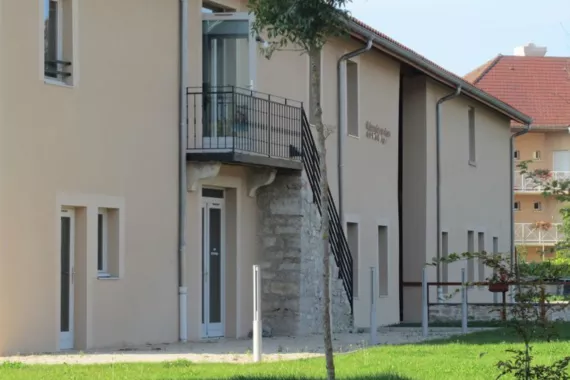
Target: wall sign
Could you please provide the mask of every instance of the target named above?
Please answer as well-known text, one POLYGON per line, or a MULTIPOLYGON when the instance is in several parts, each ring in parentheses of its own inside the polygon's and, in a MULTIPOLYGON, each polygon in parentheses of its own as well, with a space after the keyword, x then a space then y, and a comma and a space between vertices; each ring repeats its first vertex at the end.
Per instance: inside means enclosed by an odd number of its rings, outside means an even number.
POLYGON ((365 122, 366 133, 366 137, 370 139, 382 143, 380 144, 385 144, 390 136, 391 136, 391 132, 385 128, 382 128, 376 125, 369 121, 365 122))

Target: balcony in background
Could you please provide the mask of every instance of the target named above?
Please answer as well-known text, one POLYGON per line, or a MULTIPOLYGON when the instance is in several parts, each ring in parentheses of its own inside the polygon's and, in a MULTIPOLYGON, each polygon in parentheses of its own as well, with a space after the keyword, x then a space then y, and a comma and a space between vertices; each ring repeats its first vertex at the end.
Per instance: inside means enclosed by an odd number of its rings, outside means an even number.
POLYGON ((515 223, 514 233, 515 231, 515 243, 522 245, 553 245, 562 240, 564 236, 561 230, 563 224, 559 223, 552 223, 548 228, 537 226, 537 223, 515 223))
MULTIPOLYGON (((515 171, 514 190, 517 192, 526 193, 541 193, 544 189, 542 186, 538 185, 531 179, 523 174, 519 171, 515 171)), ((570 180, 570 171, 551 171, 551 180, 570 180)))
POLYGON ((277 96, 231 86, 187 88, 188 133, 187 160, 192 161, 211 161, 288 169, 301 170, 302 166, 301 157, 302 103, 277 96))

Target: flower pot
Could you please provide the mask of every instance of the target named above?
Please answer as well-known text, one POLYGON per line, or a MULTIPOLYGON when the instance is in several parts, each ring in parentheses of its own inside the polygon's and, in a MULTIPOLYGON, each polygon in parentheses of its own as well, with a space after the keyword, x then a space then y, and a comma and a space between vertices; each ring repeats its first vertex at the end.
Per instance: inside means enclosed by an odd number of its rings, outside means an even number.
POLYGON ((499 293, 503 293, 507 292, 509 287, 507 283, 490 283, 488 287, 488 288, 490 292, 499 293))

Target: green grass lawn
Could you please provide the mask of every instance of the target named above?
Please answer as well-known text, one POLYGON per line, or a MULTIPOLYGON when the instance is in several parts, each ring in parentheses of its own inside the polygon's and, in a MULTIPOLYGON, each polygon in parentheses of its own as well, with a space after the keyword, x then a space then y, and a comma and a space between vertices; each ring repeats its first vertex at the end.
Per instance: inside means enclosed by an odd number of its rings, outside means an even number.
MULTIPOLYGON (((475 333, 465 336, 413 345, 391 346, 381 346, 354 353, 335 355, 338 379, 367 380, 412 380, 429 379, 446 380, 479 379, 483 380, 495 379, 498 373, 495 367, 496 361, 508 358, 504 351, 509 348, 521 347, 518 339, 505 329, 475 333)), ((185 361, 153 364, 77 365, 53 365, 49 366, 23 365, 16 363, 6 363, 0 366, 0 380, 24 380, 43 379, 47 380, 74 379, 150 380, 185 379, 255 379, 259 380, 280 379, 288 380, 299 379, 324 379, 324 358, 315 358, 305 360, 255 364, 195 364, 185 361)), ((553 342, 538 342, 534 344, 534 354, 538 363, 548 363, 570 353, 570 324, 559 325, 559 337, 553 342)))

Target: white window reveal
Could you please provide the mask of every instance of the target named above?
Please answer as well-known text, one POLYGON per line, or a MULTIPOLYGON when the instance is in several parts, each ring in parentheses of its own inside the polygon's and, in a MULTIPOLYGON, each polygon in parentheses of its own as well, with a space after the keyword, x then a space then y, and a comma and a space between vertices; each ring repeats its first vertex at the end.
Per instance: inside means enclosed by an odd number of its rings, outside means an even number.
POLYGON ((73 16, 75 0, 44 0, 43 4, 44 20, 44 31, 43 35, 44 41, 44 52, 43 57, 44 75, 46 82, 55 82, 67 85, 73 85, 73 76, 74 24, 73 16))
POLYGON ((534 211, 542 211, 542 205, 540 201, 536 201, 538 202, 534 202, 534 211))
POLYGON ((120 237, 119 210, 112 208, 99 208, 97 216, 97 266, 98 278, 102 279, 109 278, 119 278, 120 274, 120 266, 119 253, 120 249, 119 242, 120 237))
POLYGON ((520 211, 521 209, 521 205, 520 201, 516 201, 515 200, 514 205, 513 207, 515 211, 520 211))

